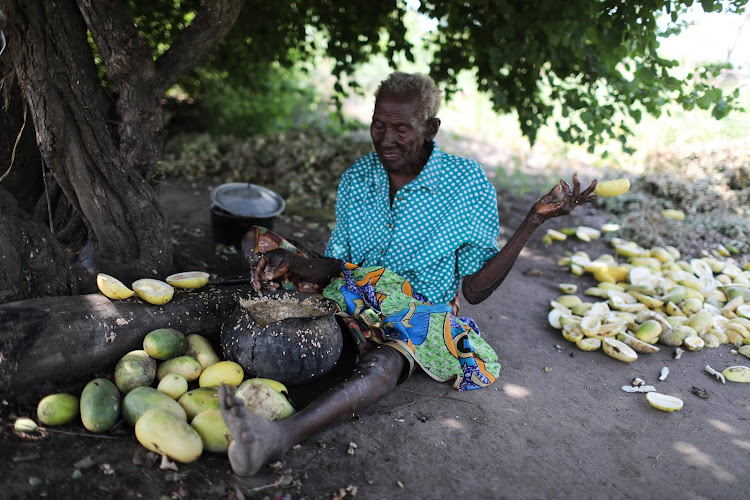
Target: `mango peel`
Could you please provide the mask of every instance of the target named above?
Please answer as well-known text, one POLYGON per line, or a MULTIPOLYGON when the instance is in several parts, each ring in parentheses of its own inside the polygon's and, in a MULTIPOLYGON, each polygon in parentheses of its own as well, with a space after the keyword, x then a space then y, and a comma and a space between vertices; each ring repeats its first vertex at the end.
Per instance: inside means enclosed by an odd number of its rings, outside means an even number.
POLYGON ((189 271, 185 272, 179 273, 168 276, 165 280, 168 284, 174 287, 186 289, 195 289, 200 288, 207 284, 209 278, 209 274, 205 272, 195 271, 189 271))
POLYGON ((132 287, 135 293, 143 300, 149 303, 157 305, 164 305, 172 299, 174 292, 174 288, 170 285, 162 281, 148 278, 143 278, 132 283, 132 287))
POLYGON ((135 292, 129 288, 117 279, 107 274, 99 273, 97 276, 97 286, 101 293, 107 297, 114 300, 122 300, 131 297, 135 292))

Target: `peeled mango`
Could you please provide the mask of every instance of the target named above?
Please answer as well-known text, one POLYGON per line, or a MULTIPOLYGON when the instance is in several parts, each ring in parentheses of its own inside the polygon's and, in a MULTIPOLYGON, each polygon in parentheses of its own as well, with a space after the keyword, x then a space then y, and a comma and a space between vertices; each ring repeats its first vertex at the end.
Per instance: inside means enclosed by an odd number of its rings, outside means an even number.
POLYGON ((188 421, 192 421, 194 417, 203 412, 210 409, 219 409, 220 405, 217 387, 206 387, 192 390, 187 392, 181 396, 178 400, 179 405, 184 409, 187 416, 188 421))
POLYGON ((202 368, 200 363, 194 358, 190 356, 180 356, 161 362, 157 368, 156 378, 160 381, 169 373, 176 373, 181 375, 189 382, 197 380, 201 374, 202 368))
POLYGON ((135 434, 138 441, 146 448, 155 453, 166 456, 176 461, 184 463, 191 463, 198 459, 203 451, 203 441, 197 431, 183 420, 160 408, 152 408, 143 413, 135 425, 135 434))
POLYGON ((218 409, 211 409, 202 412, 194 417, 190 425, 198 432, 203 442, 203 450, 215 453, 227 453, 229 444, 232 440, 232 436, 231 432, 226 425, 218 409))
POLYGON ((649 249, 614 236, 610 241, 615 250, 614 255, 604 254, 594 259, 581 249, 557 262, 559 266, 568 266, 573 275, 589 273, 599 282, 597 286, 587 288, 582 296, 570 288, 551 302, 547 320, 551 326, 561 331, 563 338, 584 348, 593 348, 581 336, 600 339, 606 352, 616 358, 631 361, 640 353, 658 352, 655 343, 692 350, 719 347, 723 344, 732 344, 743 354, 742 345, 750 346, 750 286, 750 263, 739 263, 730 253, 690 259, 683 258, 677 248, 670 246, 657 246, 649 249), (634 355, 620 347, 607 339, 616 338, 632 350, 634 355), (597 302, 587 301, 585 296, 597 302))
POLYGON ((281 420, 287 418, 296 412, 284 395, 274 389, 264 381, 256 379, 247 379, 237 389, 234 395, 242 400, 247 408, 260 416, 269 420, 281 420))
POLYGON ((661 349, 656 346, 646 342, 642 341, 635 337, 625 332, 622 332, 617 335, 617 340, 619 340, 627 345, 635 351, 641 353, 652 353, 657 352, 661 349))
POLYGON ((602 338, 602 348, 606 354, 620 361, 627 362, 634 362, 638 357, 637 353, 634 350, 624 343, 612 338, 602 338))
POLYGON ((691 336, 684 339, 683 344, 691 351, 698 351, 702 349, 705 345, 705 341, 701 337, 695 336, 691 336))
POLYGON ((159 360, 165 360, 185 354, 188 345, 184 334, 177 330, 170 328, 160 328, 150 332, 144 337, 143 344, 143 350, 149 354, 152 358, 159 360))
POLYGON ((679 410, 683 407, 683 401, 678 398, 656 392, 647 392, 646 397, 647 401, 654 407, 662 411, 671 412, 679 410))
POLYGON ((159 408, 170 413, 186 422, 187 417, 186 413, 180 404, 168 395, 151 387, 138 387, 126 395, 123 400, 122 407, 122 411, 123 417, 129 425, 135 426, 140 417, 148 410, 152 408, 159 408))
POLYGON ((84 387, 80 399, 80 409, 81 419, 85 428, 90 431, 95 432, 104 432, 111 428, 117 421, 120 416, 120 393, 117 387, 109 380, 99 378, 91 381, 84 387))
POLYGON ((187 345, 187 349, 184 354, 191 356, 198 360, 204 370, 210 366, 221 361, 209 341, 204 337, 198 334, 191 334, 186 336, 187 345))
POLYGON ((42 424, 50 426, 62 425, 68 423, 77 418, 80 414, 80 402, 78 397, 70 394, 59 393, 46 396, 39 403, 37 409, 37 417, 42 424))
POLYGON ((635 333, 635 337, 639 340, 648 343, 655 341, 659 336, 662 332, 662 327, 660 323, 652 319, 648 319, 641 324, 635 333))
POLYGON ((143 350, 136 350, 128 353, 120 359, 115 368, 114 377, 115 384, 122 393, 125 395, 137 387, 144 386, 150 386, 153 382, 155 378, 157 365, 155 360, 149 356, 147 352, 143 350))
POLYGON ((575 341, 576 346, 580 349, 584 351, 592 351, 597 350, 602 346, 602 342, 599 338, 593 337, 585 337, 587 338, 582 338, 575 341))

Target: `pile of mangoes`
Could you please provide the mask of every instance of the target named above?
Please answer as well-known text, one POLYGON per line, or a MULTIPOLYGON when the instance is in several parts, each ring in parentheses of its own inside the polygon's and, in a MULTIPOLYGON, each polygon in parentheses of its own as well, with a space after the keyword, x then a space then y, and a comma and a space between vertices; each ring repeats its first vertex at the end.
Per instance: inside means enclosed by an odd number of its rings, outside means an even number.
MULTIPOLYGON (((605 254, 593 259, 582 250, 559 260, 558 265, 566 267, 575 275, 591 274, 599 283, 587 289, 582 294, 599 300, 585 301, 577 293, 577 285, 570 283, 559 284, 562 295, 552 301, 548 319, 551 326, 561 330, 565 339, 588 351, 601 348, 612 357, 627 362, 635 361, 639 354, 659 351, 658 344, 695 351, 704 347, 715 348, 723 344, 732 344, 739 353, 750 357, 750 263, 739 263, 730 252, 706 252, 700 258, 682 259, 679 251, 673 247, 642 248, 634 242, 613 238, 611 242, 616 255, 605 254)), ((747 368, 747 381, 750 381, 750 368, 747 368)))
POLYGON ((80 418, 85 428, 92 432, 107 432, 122 418, 126 424, 134 428, 136 438, 147 449, 180 462, 187 463, 197 460, 203 452, 226 453, 232 437, 222 418, 219 408, 218 388, 222 383, 235 388, 234 395, 239 398, 255 413, 270 420, 284 419, 296 412, 285 395, 287 391, 283 384, 274 380, 255 378, 246 379, 242 367, 237 363, 220 359, 207 339, 197 334, 185 335, 176 329, 160 328, 146 334, 143 341, 143 349, 130 352, 123 356, 115 367, 113 380, 98 378, 89 382, 79 396, 61 393, 46 396, 38 403, 37 416, 42 425, 52 426, 70 423, 80 418))

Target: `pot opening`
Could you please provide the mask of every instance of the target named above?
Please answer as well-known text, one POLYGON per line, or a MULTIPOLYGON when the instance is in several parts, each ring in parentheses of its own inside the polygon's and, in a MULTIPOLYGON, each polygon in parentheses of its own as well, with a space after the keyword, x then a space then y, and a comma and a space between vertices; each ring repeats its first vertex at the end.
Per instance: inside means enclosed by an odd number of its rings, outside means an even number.
POLYGON ((321 316, 329 313, 325 309, 303 302, 293 300, 275 299, 262 299, 248 300, 240 299, 239 304, 250 312, 255 321, 261 328, 265 328, 269 324, 281 321, 290 318, 311 318, 321 316))

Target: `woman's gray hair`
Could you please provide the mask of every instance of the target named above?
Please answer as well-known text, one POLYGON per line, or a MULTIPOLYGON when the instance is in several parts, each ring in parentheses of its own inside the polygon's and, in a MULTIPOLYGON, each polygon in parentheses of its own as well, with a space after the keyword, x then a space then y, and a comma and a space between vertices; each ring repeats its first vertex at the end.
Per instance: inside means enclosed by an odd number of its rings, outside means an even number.
POLYGON ((428 75, 417 73, 394 72, 381 82, 375 93, 375 97, 376 103, 381 94, 398 94, 415 93, 418 100, 418 106, 416 112, 418 118, 425 121, 436 117, 441 103, 441 92, 433 81, 428 75))

